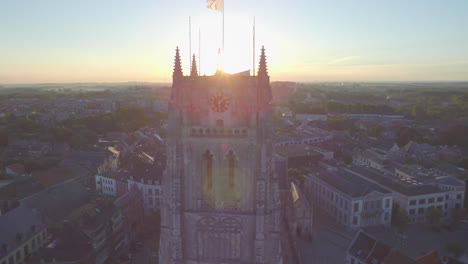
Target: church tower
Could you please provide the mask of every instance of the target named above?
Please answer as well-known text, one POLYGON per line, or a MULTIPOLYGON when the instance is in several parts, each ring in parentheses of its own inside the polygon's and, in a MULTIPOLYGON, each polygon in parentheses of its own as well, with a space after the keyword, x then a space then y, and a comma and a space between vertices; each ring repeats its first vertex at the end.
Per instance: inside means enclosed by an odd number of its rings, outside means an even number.
POLYGON ((216 264, 223 263, 262 264, 281 263, 279 190, 277 176, 274 171, 272 137, 272 95, 264 47, 262 49, 257 77, 244 74, 228 74, 218 71, 214 76, 198 76, 194 55, 190 76, 183 76, 180 55, 177 47, 173 75, 173 83, 169 105, 169 122, 167 146, 167 165, 163 180, 163 201, 161 207, 160 263, 189 264, 216 264))

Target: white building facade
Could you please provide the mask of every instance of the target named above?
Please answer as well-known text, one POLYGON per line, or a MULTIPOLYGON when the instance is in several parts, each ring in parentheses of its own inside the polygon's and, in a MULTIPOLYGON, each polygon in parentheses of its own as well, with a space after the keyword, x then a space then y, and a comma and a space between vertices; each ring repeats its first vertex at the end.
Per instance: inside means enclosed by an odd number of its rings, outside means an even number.
POLYGON ((159 211, 161 202, 161 184, 160 180, 145 178, 141 178, 138 180, 131 176, 127 181, 129 191, 133 188, 137 188, 141 193, 143 197, 143 201, 144 213, 147 215, 153 212, 159 211))
POLYGON ((322 209, 338 223, 349 229, 356 230, 364 227, 381 225, 386 226, 390 225, 391 219, 393 196, 391 191, 359 178, 341 170, 336 170, 332 171, 322 171, 308 175, 305 184, 307 193, 313 196, 312 200, 315 206, 322 209))
POLYGON ((118 193, 117 188, 117 182, 116 178, 106 177, 102 175, 96 175, 95 177, 95 181, 96 191, 99 193, 106 195, 113 196, 117 196, 118 193))

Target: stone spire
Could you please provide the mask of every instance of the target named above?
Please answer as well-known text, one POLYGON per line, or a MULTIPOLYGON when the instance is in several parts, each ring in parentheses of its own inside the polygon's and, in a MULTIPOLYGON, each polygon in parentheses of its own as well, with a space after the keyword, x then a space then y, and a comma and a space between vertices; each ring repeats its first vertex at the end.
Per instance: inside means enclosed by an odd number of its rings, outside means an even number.
POLYGON ((193 54, 192 58, 191 71, 190 76, 195 77, 193 76, 198 76, 197 64, 196 61, 195 54, 193 54))
POLYGON ((260 76, 265 75, 263 76, 268 76, 266 60, 266 58, 264 46, 262 46, 260 58, 259 65, 258 74, 256 75, 260 76))
POLYGON ((179 77, 183 76, 182 68, 181 63, 181 61, 179 53, 179 49, 177 46, 176 51, 174 66, 173 77, 179 77))

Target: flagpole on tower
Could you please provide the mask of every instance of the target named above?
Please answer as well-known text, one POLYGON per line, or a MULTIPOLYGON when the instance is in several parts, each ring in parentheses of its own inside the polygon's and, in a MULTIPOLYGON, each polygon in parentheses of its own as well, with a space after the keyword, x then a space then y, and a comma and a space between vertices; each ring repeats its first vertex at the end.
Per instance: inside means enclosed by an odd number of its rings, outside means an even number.
POLYGON ((199 64, 198 66, 199 76, 201 76, 201 30, 199 26, 199 53, 198 64, 199 64))
POLYGON ((188 59, 189 63, 190 67, 189 66, 191 72, 191 55, 192 57, 191 48, 191 18, 189 15, 189 61, 188 59))
POLYGON ((255 76, 255 17, 254 15, 253 22, 253 66, 252 70, 253 72, 253 76, 255 76))
POLYGON ((224 0, 222 2, 222 50, 224 54, 224 29, 225 25, 224 20, 224 0))

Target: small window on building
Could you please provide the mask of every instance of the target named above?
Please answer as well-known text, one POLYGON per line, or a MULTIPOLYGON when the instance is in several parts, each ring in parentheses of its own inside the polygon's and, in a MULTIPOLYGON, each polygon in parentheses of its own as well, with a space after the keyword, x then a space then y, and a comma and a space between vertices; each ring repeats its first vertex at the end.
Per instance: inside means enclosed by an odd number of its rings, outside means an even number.
POLYGON ((459 193, 456 197, 456 199, 462 199, 462 195, 460 194, 459 193))
POLYGON ((357 225, 357 221, 358 222, 357 216, 353 216, 353 225, 357 225))
POLYGON ((385 202, 385 208, 389 208, 390 206, 390 199, 386 199, 385 202))
POLYGON ((435 202, 435 198, 429 198, 428 201, 428 203, 434 203, 435 202))
POLYGON ((443 201, 443 197, 438 197, 437 200, 437 202, 442 202, 443 201))
POLYGON ((409 211, 409 215, 414 215, 415 213, 415 209, 410 209, 409 211))
POLYGON ((418 210, 418 214, 424 214, 425 208, 419 208, 418 210))
POLYGON ((224 125, 224 121, 222 119, 218 119, 216 122, 216 126, 219 127, 223 127, 224 125))
POLYGON ((412 205, 416 205, 416 200, 410 200, 410 203, 408 204, 412 205))
POLYGON ((426 202, 426 200, 424 199, 420 199, 419 202, 419 204, 425 204, 426 202))
POLYGON ((360 204, 356 203, 354 205, 354 212, 357 212, 359 209, 359 205, 360 204))
POLYGON ((385 212, 384 217, 384 221, 388 221, 389 216, 388 212, 385 212))

